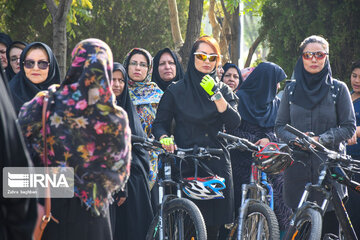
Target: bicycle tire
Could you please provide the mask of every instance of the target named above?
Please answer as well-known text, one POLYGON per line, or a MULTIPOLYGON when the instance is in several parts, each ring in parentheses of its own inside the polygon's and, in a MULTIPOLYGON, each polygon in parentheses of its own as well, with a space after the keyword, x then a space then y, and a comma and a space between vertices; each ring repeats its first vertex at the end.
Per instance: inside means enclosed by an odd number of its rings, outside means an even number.
POLYGON ((299 240, 297 239, 306 240, 317 240, 321 239, 322 227, 322 217, 321 213, 317 210, 310 208, 306 208, 295 218, 294 225, 295 226, 290 226, 286 234, 284 239, 289 240, 299 240))
MULTIPOLYGON (((261 232, 261 239, 265 240, 276 240, 280 239, 280 234, 278 222, 275 214, 271 208, 267 205, 263 203, 251 203, 248 208, 248 210, 244 221, 243 222, 243 227, 242 236, 239 238, 242 240, 250 240, 257 239, 257 232, 259 220, 265 220, 261 222, 266 224, 263 225, 263 230, 266 230, 261 232)), ((239 217, 235 220, 235 225, 231 229, 227 239, 231 240, 240 240, 237 238, 238 230, 239 217)))
MULTIPOLYGON (((174 240, 206 240, 207 236, 205 222, 201 213, 198 207, 191 201, 187 199, 182 198, 178 198, 172 200, 165 204, 163 217, 164 239, 174 240), (185 230, 182 235, 181 239, 177 233, 179 233, 178 224, 175 223, 176 220, 183 220, 184 224, 183 230, 185 230)), ((159 240, 159 214, 157 214, 150 225, 149 229, 146 236, 146 240, 159 240)))

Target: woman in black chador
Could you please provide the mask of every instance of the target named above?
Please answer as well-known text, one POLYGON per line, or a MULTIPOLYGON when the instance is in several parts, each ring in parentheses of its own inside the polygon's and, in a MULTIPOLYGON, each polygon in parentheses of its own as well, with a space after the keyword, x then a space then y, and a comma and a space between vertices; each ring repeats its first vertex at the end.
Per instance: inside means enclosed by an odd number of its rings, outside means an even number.
MULTIPOLYGON (((233 129, 239 126, 240 122, 240 116, 236 110, 237 104, 237 98, 226 84, 216 81, 216 69, 220 61, 220 52, 218 43, 211 37, 207 36, 202 36, 194 44, 190 56, 187 71, 183 79, 169 86, 165 92, 160 102, 154 125, 154 134, 168 151, 173 151, 175 146, 171 137, 170 126, 173 120, 175 121, 174 137, 177 146, 184 148, 197 146, 204 147, 220 148, 221 144, 217 139, 216 135, 218 131, 222 131, 224 126, 228 129, 233 129)), ((199 207, 207 225, 208 239, 217 239, 218 230, 221 225, 233 222, 233 189, 230 159, 226 156, 222 155, 220 160, 210 160, 205 162, 213 173, 225 179, 226 188, 223 191, 224 199, 198 200, 191 199, 199 207)), ((185 175, 193 176, 194 172, 193 166, 183 164, 184 171, 185 175)), ((198 172, 200 176, 205 173, 198 172)))
MULTIPOLYGON (((115 202, 111 205, 110 212, 112 226, 114 235, 114 239, 128 240, 135 239, 145 239, 148 228, 153 218, 153 214, 150 197, 150 192, 148 183, 149 163, 149 153, 139 146, 133 146, 132 151, 131 173, 128 181, 126 190, 115 195, 115 202)), ((125 69, 121 63, 114 62, 112 89, 116 96, 117 105, 123 108, 127 113, 132 134, 137 136, 146 137, 146 135, 142 128, 139 117, 129 95, 128 84, 128 78, 125 69)))
POLYGON ((151 80, 156 83, 161 90, 165 91, 170 84, 179 80, 183 78, 183 70, 177 56, 173 51, 168 48, 164 48, 158 52, 155 56, 153 60, 153 69, 152 76, 151 80))
MULTIPOLYGON (((319 36, 310 36, 303 41, 300 46, 300 54, 294 70, 295 82, 288 84, 282 97, 276 121, 275 129, 279 138, 286 143, 295 140, 296 136, 284 129, 285 125, 289 124, 303 132, 312 132, 316 135, 311 137, 326 147, 335 150, 341 150, 342 143, 354 135, 356 127, 356 121, 349 91, 345 83, 332 78, 332 74, 329 59, 329 44, 325 39, 319 36), (331 90, 336 89, 336 94, 331 90)), ((322 161, 314 153, 301 151, 295 151, 293 155, 296 162, 284 172, 284 200, 287 205, 292 208, 296 208, 303 193, 306 184, 310 182, 316 185, 319 175, 319 171, 322 161)), ((324 216, 323 229, 323 233, 331 233, 338 234, 338 223, 331 203, 324 216)), ((322 193, 316 192, 310 192, 309 199, 322 203, 322 193)), ((341 184, 335 183, 338 191, 341 197, 346 196, 341 184)), ((319 155, 324 158, 325 156, 319 155)))

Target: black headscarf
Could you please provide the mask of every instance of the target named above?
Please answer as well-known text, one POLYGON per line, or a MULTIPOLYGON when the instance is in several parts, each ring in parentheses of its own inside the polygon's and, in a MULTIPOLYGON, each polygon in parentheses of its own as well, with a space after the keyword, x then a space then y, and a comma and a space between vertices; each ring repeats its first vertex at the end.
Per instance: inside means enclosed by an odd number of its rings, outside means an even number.
MULTIPOLYGON (((21 130, 17 123, 17 117, 13 108, 8 85, 0 62, 0 169, 7 167, 28 167, 32 166, 31 159, 29 155, 23 139, 21 130)), ((31 240, 37 216, 36 199, 32 198, 12 198, 4 199, 2 195, 0 198, 0 209, 2 210, 0 213, 0 235, 6 239, 19 240, 31 240)), ((0 173, 1 185, 3 178, 3 170, 0 173)))
POLYGON ((160 50, 155 56, 153 60, 153 64, 152 81, 156 83, 161 90, 165 91, 169 85, 173 82, 175 82, 183 78, 184 75, 182 67, 176 55, 173 51, 168 48, 163 48, 165 49, 160 50), (176 65, 176 76, 170 81, 166 81, 162 80, 159 74, 158 67, 159 69, 159 62, 161 57, 165 52, 169 53, 172 57, 176 65))
POLYGON ((60 84, 60 79, 59 68, 55 56, 49 46, 44 43, 40 42, 33 42, 26 46, 26 47, 21 54, 20 59, 20 70, 18 74, 14 77, 10 83, 10 89, 12 93, 14 100, 14 105, 16 112, 19 112, 22 105, 26 102, 30 100, 39 92, 46 89, 53 84, 60 84), (47 52, 50 64, 49 66, 49 70, 47 79, 43 82, 39 84, 34 84, 27 78, 25 74, 23 61, 24 61, 26 56, 30 49, 36 46, 41 46, 47 52))
POLYGON ((9 82, 16 74, 12 68, 10 62, 11 62, 10 55, 10 50, 13 48, 18 46, 19 45, 23 45, 24 47, 24 49, 27 45, 27 43, 22 41, 15 41, 13 42, 9 45, 9 46, 6 51, 6 54, 9 66, 8 70, 9 80, 8 78, 9 82))
POLYGON ((242 76, 241 71, 238 67, 237 65, 230 63, 226 63, 223 67, 224 72, 221 78, 222 83, 223 81, 223 79, 227 71, 231 68, 235 68, 237 70, 239 77, 239 84, 235 90, 234 90, 235 92, 239 89, 243 82, 243 80, 242 76))
MULTIPOLYGON (((10 36, 4 33, 0 33, 0 43, 1 43, 5 44, 7 49, 8 49, 12 42, 12 40, 10 36)), ((11 68, 9 60, 8 61, 8 65, 5 69, 6 76, 8 81, 10 81, 11 80, 10 71, 11 68)))
MULTIPOLYGON (((202 122, 207 124, 211 124, 217 121, 216 117, 220 114, 217 109, 215 104, 209 100, 209 96, 205 91, 200 85, 201 80, 206 74, 199 72, 195 67, 195 63, 194 53, 197 49, 195 44, 192 49, 190 55, 187 70, 183 79, 182 79, 176 83, 169 86, 168 90, 178 99, 177 101, 178 107, 182 114, 188 121, 196 123, 202 122)), ((230 88, 230 87, 222 82, 218 82, 220 90, 223 96, 228 102, 237 98, 230 88)), ((216 70, 216 66, 213 71, 209 75, 217 82, 216 70)))
POLYGON ((329 61, 327 58, 324 67, 319 73, 313 74, 310 73, 305 70, 302 57, 300 56, 296 64, 294 72, 296 83, 294 94, 293 102, 297 105, 304 107, 302 108, 310 109, 314 108, 328 93, 330 89, 330 85, 332 84, 332 73, 329 61))
POLYGON ((242 119, 248 122, 257 124, 262 127, 274 127, 276 118, 279 105, 279 100, 276 96, 277 88, 277 84, 287 77, 285 73, 281 67, 273 63, 267 62, 263 62, 258 65, 246 79, 236 94, 239 98, 238 110, 242 119))
MULTIPOLYGON (((147 137, 143 129, 141 124, 140 119, 134 106, 131 100, 129 95, 128 82, 128 76, 124 67, 121 63, 114 62, 113 68, 113 72, 117 70, 121 71, 123 75, 125 84, 122 93, 116 97, 117 105, 121 107, 126 111, 128 115, 129 123, 132 133, 132 134, 143 137, 147 137)), ((145 176, 147 176, 149 171, 149 164, 148 153, 142 148, 134 146, 132 150, 136 154, 133 154, 132 159, 132 165, 136 164, 137 165, 141 164, 143 167, 145 176)))

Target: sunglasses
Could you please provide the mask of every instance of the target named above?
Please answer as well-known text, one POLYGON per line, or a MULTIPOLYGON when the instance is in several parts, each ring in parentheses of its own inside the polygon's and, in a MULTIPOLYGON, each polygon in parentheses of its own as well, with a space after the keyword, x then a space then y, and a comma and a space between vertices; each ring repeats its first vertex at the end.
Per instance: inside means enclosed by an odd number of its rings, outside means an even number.
POLYGON ((24 60, 24 67, 30 69, 34 68, 36 63, 38 67, 38 68, 42 70, 44 70, 48 68, 49 64, 49 62, 41 60, 36 62, 37 61, 31 60, 24 60))
POLYGON ((304 52, 302 55, 304 59, 309 60, 313 58, 314 57, 318 60, 324 59, 328 53, 319 51, 317 52, 304 52))
POLYGON ((212 62, 216 61, 217 57, 219 56, 215 54, 210 54, 210 55, 202 53, 196 52, 194 54, 197 59, 204 61, 206 61, 207 58, 210 62, 212 62))

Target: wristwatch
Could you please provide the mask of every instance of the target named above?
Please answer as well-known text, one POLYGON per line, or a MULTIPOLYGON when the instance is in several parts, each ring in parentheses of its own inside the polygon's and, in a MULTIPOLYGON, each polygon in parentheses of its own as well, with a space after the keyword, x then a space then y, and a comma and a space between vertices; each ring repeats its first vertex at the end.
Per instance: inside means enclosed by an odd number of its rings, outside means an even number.
POLYGON ((212 100, 210 101, 215 101, 221 99, 222 97, 222 95, 220 91, 218 91, 213 95, 212 95, 210 99, 212 100))

